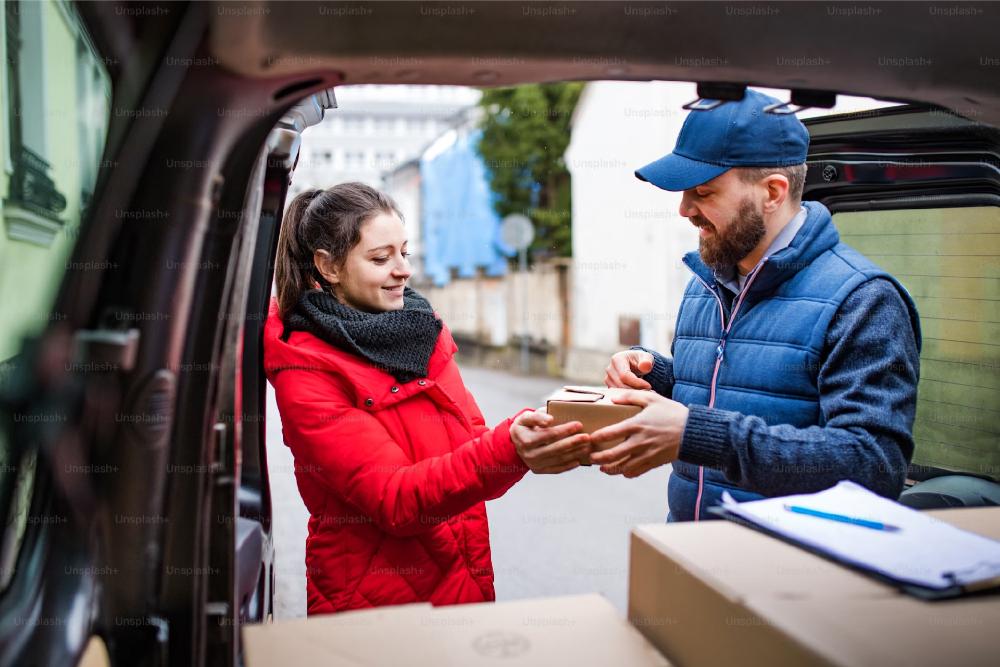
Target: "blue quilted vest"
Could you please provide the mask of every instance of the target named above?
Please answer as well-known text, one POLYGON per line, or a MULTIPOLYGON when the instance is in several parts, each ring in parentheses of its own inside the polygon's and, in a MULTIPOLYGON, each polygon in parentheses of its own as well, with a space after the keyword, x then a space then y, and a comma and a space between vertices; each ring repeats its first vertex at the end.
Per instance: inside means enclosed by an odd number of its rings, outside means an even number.
MULTIPOLYGON (((701 260, 697 251, 685 255, 684 262, 695 274, 687 286, 679 313, 673 348, 673 372, 675 380, 672 398, 686 405, 702 405, 758 416, 770 425, 789 424, 799 428, 825 424, 819 407, 818 376, 826 333, 834 315, 848 295, 861 284, 878 276, 894 282, 916 322, 916 308, 905 289, 893 278, 855 250, 842 243, 828 211, 822 204, 804 201, 808 216, 789 246, 765 257, 749 275, 740 294, 729 302, 711 270, 701 260)), ((738 501, 763 498, 756 489, 736 487, 721 471, 675 461, 667 489, 671 522, 714 518, 704 510, 718 502, 725 489, 738 501)))

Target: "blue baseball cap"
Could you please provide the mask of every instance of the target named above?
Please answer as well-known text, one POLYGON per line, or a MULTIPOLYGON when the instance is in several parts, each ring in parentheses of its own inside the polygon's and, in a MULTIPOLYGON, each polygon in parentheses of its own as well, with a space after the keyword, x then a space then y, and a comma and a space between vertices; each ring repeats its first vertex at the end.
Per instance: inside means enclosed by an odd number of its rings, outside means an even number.
POLYGON ((781 102, 774 98, 748 88, 740 102, 727 102, 708 111, 691 111, 685 120, 673 152, 635 171, 636 177, 667 191, 683 191, 700 185, 722 174, 733 167, 760 167, 797 165, 805 162, 810 138, 805 127, 794 114, 773 114, 763 112, 766 106, 781 102))

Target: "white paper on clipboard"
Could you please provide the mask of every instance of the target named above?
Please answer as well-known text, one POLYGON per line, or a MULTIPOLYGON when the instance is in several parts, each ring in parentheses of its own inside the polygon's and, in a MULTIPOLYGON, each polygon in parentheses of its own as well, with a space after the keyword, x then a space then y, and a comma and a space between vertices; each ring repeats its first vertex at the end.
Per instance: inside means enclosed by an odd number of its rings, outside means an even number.
POLYGON ((882 497, 853 482, 844 481, 822 492, 737 503, 727 493, 723 495, 722 508, 728 513, 766 529, 782 537, 866 570, 876 572, 893 580, 934 589, 945 589, 956 585, 967 586, 1000 577, 1000 542, 971 533, 882 497), (786 504, 898 526, 900 531, 890 532, 787 511, 786 504))

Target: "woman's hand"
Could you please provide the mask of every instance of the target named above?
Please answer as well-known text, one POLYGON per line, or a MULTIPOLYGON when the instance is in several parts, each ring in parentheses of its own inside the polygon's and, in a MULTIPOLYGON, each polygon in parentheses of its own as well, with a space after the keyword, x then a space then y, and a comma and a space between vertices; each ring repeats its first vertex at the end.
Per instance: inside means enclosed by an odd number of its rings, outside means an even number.
POLYGON ((590 435, 585 433, 578 433, 582 427, 581 422, 572 422, 552 427, 547 426, 555 419, 549 414, 538 411, 524 412, 516 418, 510 429, 511 438, 518 454, 527 466, 537 474, 545 474, 560 473, 578 467, 582 457, 590 454, 590 435))

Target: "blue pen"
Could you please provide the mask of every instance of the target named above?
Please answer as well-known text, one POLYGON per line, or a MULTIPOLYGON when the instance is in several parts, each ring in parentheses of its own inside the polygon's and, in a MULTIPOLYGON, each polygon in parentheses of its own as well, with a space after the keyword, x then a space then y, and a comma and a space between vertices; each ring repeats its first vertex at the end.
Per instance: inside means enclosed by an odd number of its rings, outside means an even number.
POLYGON ((882 531, 893 532, 900 531, 899 527, 881 522, 853 517, 839 514, 821 511, 800 506, 785 504, 784 509, 796 513, 845 523, 882 531))

